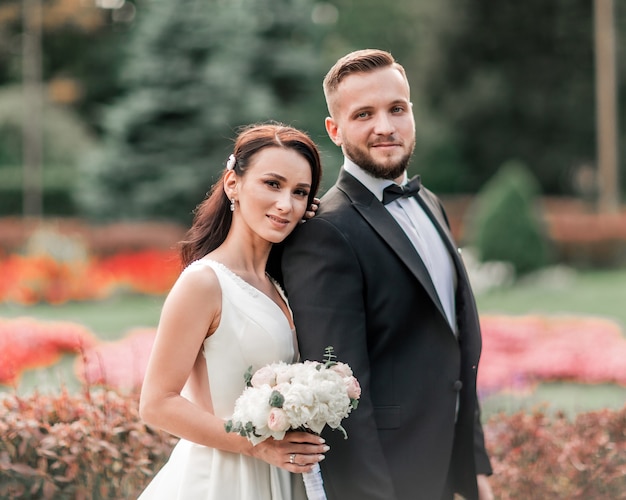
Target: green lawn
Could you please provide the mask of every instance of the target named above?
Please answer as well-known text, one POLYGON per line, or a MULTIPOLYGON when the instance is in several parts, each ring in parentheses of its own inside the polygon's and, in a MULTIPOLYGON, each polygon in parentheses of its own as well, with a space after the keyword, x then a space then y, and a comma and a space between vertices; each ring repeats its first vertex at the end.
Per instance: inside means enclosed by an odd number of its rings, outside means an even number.
POLYGON ((492 290, 477 297, 479 312, 484 313, 527 314, 535 313, 552 314, 575 314, 601 316, 615 320, 621 324, 622 328, 626 331, 626 268, 617 270, 593 271, 579 272, 561 280, 547 281, 530 281, 508 288, 492 290))
POLYGON ((119 295, 97 302, 75 302, 59 305, 41 304, 27 307, 0 303, 0 317, 11 318, 22 316, 28 316, 47 321, 68 321, 77 323, 90 328, 97 337, 103 340, 114 340, 124 337, 128 329, 136 327, 156 327, 159 317, 164 298, 160 296, 128 295, 119 295))

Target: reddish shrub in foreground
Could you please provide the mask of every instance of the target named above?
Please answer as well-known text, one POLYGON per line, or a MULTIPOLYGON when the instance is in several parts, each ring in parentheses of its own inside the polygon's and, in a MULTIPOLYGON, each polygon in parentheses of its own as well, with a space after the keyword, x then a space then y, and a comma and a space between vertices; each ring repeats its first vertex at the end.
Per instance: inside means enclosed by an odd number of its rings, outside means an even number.
MULTIPOLYGON (((137 394, 124 395, 111 391, 95 391, 73 396, 64 391, 54 396, 34 395, 25 399, 11 394, 0 401, 0 498, 70 498, 75 499, 108 498, 135 498, 169 456, 176 439, 165 433, 153 431, 139 420, 137 394)), ((490 480, 498 500, 521 499, 613 500, 626 498, 626 405, 621 411, 605 410, 579 414, 574 420, 537 411, 533 413, 500 414, 489 419, 484 426, 486 443, 492 459, 494 474, 490 480)))
POLYGON ((61 498, 84 499, 113 498, 135 498, 151 478, 154 470, 163 464, 177 440, 169 435, 151 430, 139 420, 137 395, 122 396, 112 391, 94 391, 79 395, 71 395, 64 391, 59 395, 47 396, 36 394, 27 398, 11 395, 0 401, 0 498, 61 498))
POLYGON ((626 498, 626 405, 621 411, 603 410, 580 414, 572 422, 562 415, 551 416, 539 411, 531 414, 519 413, 509 416, 502 414, 492 418, 485 425, 486 444, 491 456, 494 472, 491 482, 496 498, 501 500, 520 499, 616 500, 626 498))

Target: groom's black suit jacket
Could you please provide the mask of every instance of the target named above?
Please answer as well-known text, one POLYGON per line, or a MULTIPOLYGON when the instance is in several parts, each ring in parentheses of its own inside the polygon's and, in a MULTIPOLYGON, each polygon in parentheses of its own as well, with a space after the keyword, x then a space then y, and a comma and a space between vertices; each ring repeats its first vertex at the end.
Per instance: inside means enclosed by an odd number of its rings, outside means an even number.
POLYGON ((476 390, 476 378, 481 346, 478 315, 467 275, 449 230, 444 212, 437 198, 425 188, 420 189, 418 200, 433 221, 451 254, 456 270, 456 307, 459 336, 457 341, 446 318, 427 270, 406 235, 382 204, 354 177, 342 170, 336 184, 323 198, 317 215, 294 231, 282 248, 282 278, 294 316, 302 359, 322 359, 325 347, 332 345, 338 358, 351 366, 362 387, 360 405, 343 423, 349 437, 345 441, 340 431, 325 431, 323 435, 331 448, 321 465, 328 500, 440 500, 449 469, 454 479, 455 489, 469 499, 477 498, 476 473, 491 473, 480 424, 476 390), (460 404, 455 424, 457 396, 460 404))

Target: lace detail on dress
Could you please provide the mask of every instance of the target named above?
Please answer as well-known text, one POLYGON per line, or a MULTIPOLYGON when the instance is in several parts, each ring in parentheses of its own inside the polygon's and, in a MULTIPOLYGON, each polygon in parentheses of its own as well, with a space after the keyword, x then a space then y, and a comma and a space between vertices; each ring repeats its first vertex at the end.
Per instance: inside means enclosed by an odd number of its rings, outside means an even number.
POLYGON ((275 287, 285 302, 288 303, 286 294, 280 283, 270 275, 266 273, 267 276, 275 287))

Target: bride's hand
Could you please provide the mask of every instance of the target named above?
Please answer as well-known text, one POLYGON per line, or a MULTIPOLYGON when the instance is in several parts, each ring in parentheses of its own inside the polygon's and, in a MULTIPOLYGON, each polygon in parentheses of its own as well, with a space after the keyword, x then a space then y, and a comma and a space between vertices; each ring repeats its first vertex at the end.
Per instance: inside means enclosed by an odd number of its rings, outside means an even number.
POLYGON ((313 466, 325 458, 324 453, 330 449, 321 437, 305 432, 295 432, 288 432, 282 440, 276 440, 269 438, 253 447, 253 456, 273 465, 280 467, 294 473, 301 473, 310 471, 313 466))
POLYGON ((305 213, 302 222, 306 222, 305 221, 314 217, 317 210, 319 208, 320 200, 319 198, 314 198, 309 208, 305 213))

